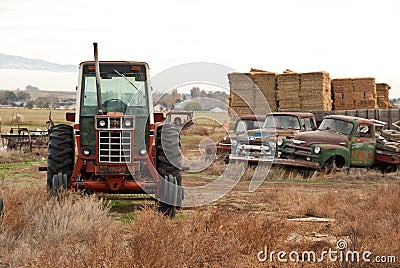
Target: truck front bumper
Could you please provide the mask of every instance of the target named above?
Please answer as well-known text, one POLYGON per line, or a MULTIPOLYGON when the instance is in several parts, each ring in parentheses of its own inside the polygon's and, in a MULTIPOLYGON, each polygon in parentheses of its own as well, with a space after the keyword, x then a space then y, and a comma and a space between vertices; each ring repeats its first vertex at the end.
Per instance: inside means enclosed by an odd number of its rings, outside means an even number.
POLYGON ((229 159, 234 160, 252 162, 272 162, 274 161, 274 157, 272 156, 261 156, 263 157, 248 155, 240 155, 230 154, 229 157, 229 159))
POLYGON ((288 166, 303 167, 315 169, 319 169, 320 167, 320 163, 311 161, 299 159, 289 159, 275 158, 273 162, 274 165, 283 165, 288 166))

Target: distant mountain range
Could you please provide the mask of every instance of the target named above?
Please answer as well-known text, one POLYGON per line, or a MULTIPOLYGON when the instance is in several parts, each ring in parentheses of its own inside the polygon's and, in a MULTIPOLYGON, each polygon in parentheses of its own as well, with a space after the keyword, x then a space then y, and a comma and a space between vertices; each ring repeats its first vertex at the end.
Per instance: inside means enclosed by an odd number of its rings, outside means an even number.
POLYGON ((56 72, 76 72, 78 69, 78 67, 74 65, 64 65, 53 63, 47 61, 36 59, 31 59, 18 56, 3 54, 0 53, 0 69, 6 69, 29 70, 38 70, 56 72))

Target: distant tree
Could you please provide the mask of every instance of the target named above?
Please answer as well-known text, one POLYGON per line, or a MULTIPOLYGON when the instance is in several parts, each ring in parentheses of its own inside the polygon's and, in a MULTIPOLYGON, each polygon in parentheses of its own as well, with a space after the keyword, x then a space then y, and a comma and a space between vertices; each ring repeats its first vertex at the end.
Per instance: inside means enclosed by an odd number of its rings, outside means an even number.
POLYGON ((204 89, 200 91, 200 95, 198 96, 202 97, 206 97, 207 95, 206 91, 204 89))
POLYGON ((14 92, 10 91, 7 91, 5 95, 6 100, 7 100, 11 102, 16 101, 17 99, 17 97, 14 92))
POLYGON ((184 107, 184 110, 191 111, 200 111, 202 110, 202 106, 199 103, 195 102, 189 102, 191 103, 187 103, 184 107))
POLYGON ((41 90, 37 87, 31 85, 27 85, 25 88, 26 91, 38 91, 41 90))
POLYGON ((29 93, 22 91, 18 91, 16 95, 18 101, 26 101, 31 99, 31 97, 29 93))
POLYGON ((34 107, 35 103, 35 102, 31 100, 27 102, 25 106, 27 108, 32 109, 34 107))
POLYGON ((200 96, 200 88, 198 87, 193 87, 190 91, 191 96, 192 98, 196 98, 200 96))
POLYGON ((47 98, 43 97, 38 97, 35 101, 35 103, 36 107, 41 108, 49 108, 50 104, 49 100, 47 98))

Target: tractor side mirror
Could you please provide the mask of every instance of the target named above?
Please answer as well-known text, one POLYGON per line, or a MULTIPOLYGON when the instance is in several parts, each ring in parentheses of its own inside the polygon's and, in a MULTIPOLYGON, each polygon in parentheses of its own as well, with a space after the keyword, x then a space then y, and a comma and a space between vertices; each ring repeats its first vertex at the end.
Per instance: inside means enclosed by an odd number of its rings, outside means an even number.
POLYGON ((75 112, 67 112, 66 115, 66 120, 69 122, 75 122, 75 112))

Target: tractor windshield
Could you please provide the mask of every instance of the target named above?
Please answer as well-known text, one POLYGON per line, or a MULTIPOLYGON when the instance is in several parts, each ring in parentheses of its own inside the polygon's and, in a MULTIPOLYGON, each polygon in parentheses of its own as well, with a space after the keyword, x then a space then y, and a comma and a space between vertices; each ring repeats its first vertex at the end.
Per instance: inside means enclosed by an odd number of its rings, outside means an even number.
MULTIPOLYGON (((141 115, 146 116, 148 113, 147 92, 145 79, 142 80, 141 77, 136 74, 128 73, 121 75, 121 73, 113 72, 115 73, 102 73, 100 81, 102 101, 102 107, 104 112, 121 112, 125 114, 140 116, 141 115)), ((81 116, 94 116, 97 112, 97 104, 96 81, 95 74, 85 74, 83 82, 81 116)))

